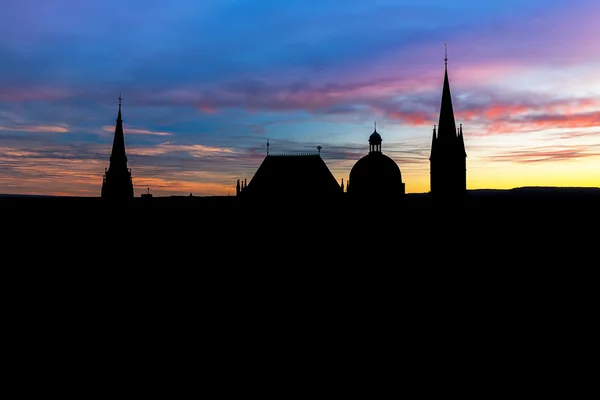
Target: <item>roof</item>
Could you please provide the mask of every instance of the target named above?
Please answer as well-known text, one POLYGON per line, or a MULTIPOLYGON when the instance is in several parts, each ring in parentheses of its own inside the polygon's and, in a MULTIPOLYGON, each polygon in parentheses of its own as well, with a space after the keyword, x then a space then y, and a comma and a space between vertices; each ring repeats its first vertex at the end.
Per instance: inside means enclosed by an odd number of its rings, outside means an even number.
POLYGON ((324 197, 342 194, 341 187, 319 154, 289 154, 285 155, 267 155, 246 187, 243 192, 243 196, 260 197, 324 197))
POLYGON ((380 134, 375 130, 370 136, 369 139, 369 144, 374 145, 380 145, 382 142, 382 138, 380 134))
POLYGON ((355 163, 350 172, 348 192, 352 194, 369 195, 404 193, 404 187, 400 169, 396 162, 385 154, 378 152, 370 152, 355 163))

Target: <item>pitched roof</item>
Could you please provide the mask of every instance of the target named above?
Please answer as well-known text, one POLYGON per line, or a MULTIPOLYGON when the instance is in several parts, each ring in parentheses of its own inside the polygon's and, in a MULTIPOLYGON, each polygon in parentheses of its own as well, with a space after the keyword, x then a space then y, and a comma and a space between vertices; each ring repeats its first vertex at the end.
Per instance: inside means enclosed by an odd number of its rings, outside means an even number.
POLYGON ((309 197, 323 197, 334 196, 342 193, 341 187, 319 154, 301 154, 297 155, 289 154, 287 155, 267 155, 244 190, 242 195, 252 197, 269 197, 273 198, 290 197, 296 198, 309 197))

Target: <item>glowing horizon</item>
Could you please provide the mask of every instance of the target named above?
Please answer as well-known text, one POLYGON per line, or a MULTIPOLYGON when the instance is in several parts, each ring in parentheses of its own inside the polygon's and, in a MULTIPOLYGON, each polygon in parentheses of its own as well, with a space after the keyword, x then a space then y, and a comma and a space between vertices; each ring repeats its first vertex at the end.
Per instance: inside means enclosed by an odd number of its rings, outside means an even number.
POLYGON ((43 4, 29 0, 8 0, 7 12, 0 16, 0 100, 0 193, 15 194, 99 196, 104 170, 108 166, 119 96, 122 92, 125 140, 136 196, 149 190, 155 195, 234 195, 237 178, 250 180, 266 155, 267 139, 272 153, 310 152, 322 145, 321 155, 338 182, 347 181, 352 165, 368 152, 368 138, 375 122, 383 139, 382 152, 398 162, 408 194, 429 192, 429 154, 433 127, 438 121, 444 70, 444 44, 448 45, 448 69, 456 122, 463 125, 467 157, 467 189, 507 189, 525 186, 600 187, 600 55, 595 49, 595 38, 600 35, 600 4, 586 0, 563 1, 509 0, 496 5, 464 0, 447 7, 439 0, 424 0, 417 6, 407 1, 374 0, 369 3, 348 0, 342 9, 334 0, 323 0, 318 13, 306 4, 239 1, 232 2, 179 0, 172 2, 134 0, 125 4, 111 0, 93 4, 64 0, 43 4))

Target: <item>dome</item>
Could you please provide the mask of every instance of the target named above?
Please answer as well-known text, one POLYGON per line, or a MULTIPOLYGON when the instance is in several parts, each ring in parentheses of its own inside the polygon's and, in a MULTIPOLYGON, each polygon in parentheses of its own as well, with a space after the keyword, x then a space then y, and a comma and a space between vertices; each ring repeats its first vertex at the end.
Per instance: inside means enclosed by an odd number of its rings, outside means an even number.
POLYGON ((369 144, 374 145, 378 145, 382 143, 382 138, 380 134, 375 130, 370 136, 369 139, 369 144))
POLYGON ((350 171, 348 192, 352 195, 386 197, 400 195, 404 195, 404 185, 399 167, 394 160, 380 152, 371 152, 357 161, 350 171))

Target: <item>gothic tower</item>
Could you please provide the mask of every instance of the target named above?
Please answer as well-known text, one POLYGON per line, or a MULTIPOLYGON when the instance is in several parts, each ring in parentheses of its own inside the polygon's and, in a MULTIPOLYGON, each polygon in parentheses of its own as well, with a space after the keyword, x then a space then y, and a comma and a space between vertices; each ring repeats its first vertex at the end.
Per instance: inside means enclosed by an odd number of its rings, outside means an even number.
POLYGON ((433 128, 433 133, 430 157, 430 191, 433 196, 451 196, 462 195, 466 193, 466 155, 462 127, 462 123, 457 131, 454 115, 448 76, 447 61, 447 52, 445 58, 445 72, 438 126, 433 128))
POLYGON ((119 96, 119 106, 117 118, 109 167, 105 171, 103 178, 101 197, 108 199, 129 199, 134 197, 133 185, 131 175, 131 171, 127 166, 127 158, 125 150, 125 146, 123 128, 123 123, 121 115, 121 96, 119 96))

